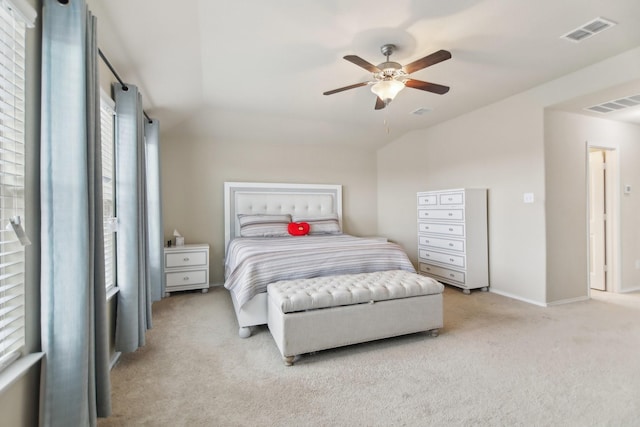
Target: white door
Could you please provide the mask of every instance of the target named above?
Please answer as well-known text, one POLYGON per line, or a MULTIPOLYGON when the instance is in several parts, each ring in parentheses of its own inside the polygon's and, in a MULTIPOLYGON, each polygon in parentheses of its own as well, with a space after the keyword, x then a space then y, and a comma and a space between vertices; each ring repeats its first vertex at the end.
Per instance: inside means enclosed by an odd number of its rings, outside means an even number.
POLYGON ((605 160, 603 151, 593 151, 589 153, 589 204, 590 256, 590 288, 605 291, 606 289, 606 253, 605 246, 606 242, 605 225, 606 218, 605 205, 605 160))

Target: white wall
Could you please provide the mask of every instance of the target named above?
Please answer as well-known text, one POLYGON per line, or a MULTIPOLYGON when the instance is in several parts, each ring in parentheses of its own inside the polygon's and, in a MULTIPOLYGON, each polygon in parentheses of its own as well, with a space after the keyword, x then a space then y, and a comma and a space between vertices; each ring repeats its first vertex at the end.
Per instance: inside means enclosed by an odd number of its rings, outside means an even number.
POLYGON ((378 213, 379 233, 401 243, 415 263, 417 256, 417 234, 416 191, 456 188, 488 188, 490 281, 492 291, 543 304, 545 297, 543 284, 545 271, 544 174, 542 138, 542 110, 533 108, 530 99, 521 96, 511 98, 434 127, 409 134, 380 150, 378 154, 378 213), (533 192, 537 198, 534 204, 523 204, 523 192, 533 192))
POLYGON ((376 202, 376 159, 374 150, 344 146, 298 144, 294 143, 266 144, 260 141, 244 142, 223 142, 197 135, 187 135, 190 127, 186 124, 182 128, 161 137, 162 185, 165 240, 170 239, 173 228, 178 229, 185 238, 186 243, 207 243, 211 244, 210 283, 222 284, 224 280, 223 261, 224 254, 223 201, 223 182, 230 181, 342 184, 343 188, 344 231, 356 235, 375 235, 377 227, 376 202))
MULTIPOLYGON (((548 266, 547 279, 547 292, 550 301, 572 300, 586 295, 588 282, 587 231, 586 143, 616 149, 619 162, 618 168, 621 184, 627 184, 640 191, 640 170, 637 163, 640 158, 640 125, 629 124, 558 111, 547 111, 545 115, 545 154, 546 162, 548 266)), ((640 259, 640 224, 637 219, 640 208, 640 198, 636 191, 624 196, 620 187, 615 190, 620 206, 620 255, 621 292, 640 289, 640 270, 635 268, 635 261, 640 259)))
MULTIPOLYGON (((490 282, 492 291, 542 305, 570 298, 586 297, 583 233, 579 235, 574 230, 567 237, 570 241, 546 240, 555 233, 556 224, 569 223, 572 230, 578 229, 586 214, 584 203, 579 200, 570 203, 570 211, 556 204, 556 192, 551 188, 552 201, 548 201, 546 192, 559 178, 564 159, 551 143, 553 129, 545 129, 545 108, 590 93, 637 80, 640 73, 640 47, 629 51, 504 100, 428 129, 409 133, 378 151, 378 215, 379 233, 403 244, 415 263, 416 257, 416 204, 415 195, 416 191, 464 187, 485 187, 489 189, 489 228, 490 282), (534 192, 536 203, 524 205, 523 192, 534 192), (558 265, 564 265, 563 274, 571 283, 558 279, 558 265), (581 248, 581 254, 560 251, 562 247, 581 248), (553 270, 547 273, 549 262, 554 266, 553 270), (573 291, 579 288, 583 290, 579 296, 573 291)), ((627 272, 624 280, 633 284, 636 279, 627 272)), ((634 247, 633 254, 624 256, 639 257, 634 247)))

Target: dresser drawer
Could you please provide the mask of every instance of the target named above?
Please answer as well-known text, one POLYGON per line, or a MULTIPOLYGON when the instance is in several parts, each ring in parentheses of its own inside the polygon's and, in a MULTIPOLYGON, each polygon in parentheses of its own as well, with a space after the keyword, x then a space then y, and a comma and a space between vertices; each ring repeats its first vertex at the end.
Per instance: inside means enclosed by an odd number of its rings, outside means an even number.
POLYGON ((166 273, 166 287, 187 285, 206 284, 208 287, 207 278, 207 270, 191 270, 189 271, 185 271, 169 273, 166 273))
POLYGON ((418 209, 418 219, 432 219, 455 220, 461 220, 465 217, 462 209, 418 209))
POLYGON ((207 264, 207 251, 188 251, 190 252, 185 252, 165 253, 165 268, 179 267, 202 266, 207 264))
POLYGON ((419 225, 419 232, 428 233, 434 233, 452 236, 456 236, 460 237, 464 236, 464 224, 446 224, 434 223, 420 222, 419 225))
POLYGON ((453 192, 451 193, 445 193, 439 195, 439 205, 460 205, 464 204, 464 192, 453 192))
POLYGON ((427 246, 451 250, 455 251, 464 252, 464 240, 445 239, 428 236, 419 236, 419 246, 427 246))
POLYGON ((437 262, 463 268, 465 267, 465 256, 455 255, 440 252, 424 249, 419 249, 419 257, 430 261, 437 262))
POLYGON ((465 284, 465 274, 466 273, 424 263, 419 263, 419 271, 426 274, 431 275, 444 280, 457 282, 459 284, 465 284))
POLYGON ((435 195, 426 195, 424 196, 418 196, 418 206, 424 206, 437 205, 437 196, 435 195))

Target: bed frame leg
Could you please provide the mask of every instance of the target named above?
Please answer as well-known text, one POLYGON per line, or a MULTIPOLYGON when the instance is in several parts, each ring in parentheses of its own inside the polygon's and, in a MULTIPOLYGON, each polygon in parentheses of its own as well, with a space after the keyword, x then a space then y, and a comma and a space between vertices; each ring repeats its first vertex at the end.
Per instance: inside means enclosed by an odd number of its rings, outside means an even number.
POLYGON ((285 366, 291 366, 294 364, 294 360, 295 356, 284 356, 283 359, 285 366))
POLYGON ((251 328, 249 327, 240 327, 238 333, 240 338, 249 338, 251 335, 251 328))

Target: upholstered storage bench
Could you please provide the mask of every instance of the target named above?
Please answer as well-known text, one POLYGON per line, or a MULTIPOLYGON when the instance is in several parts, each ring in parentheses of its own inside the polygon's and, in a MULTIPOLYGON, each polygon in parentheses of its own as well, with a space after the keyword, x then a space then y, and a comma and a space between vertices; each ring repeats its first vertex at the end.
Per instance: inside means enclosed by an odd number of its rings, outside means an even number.
POLYGON ((422 331, 431 331, 431 336, 437 336, 439 328, 443 327, 442 284, 428 277, 400 270, 342 275, 274 282, 267 286, 268 310, 268 326, 286 365, 292 365, 296 355, 422 331))

